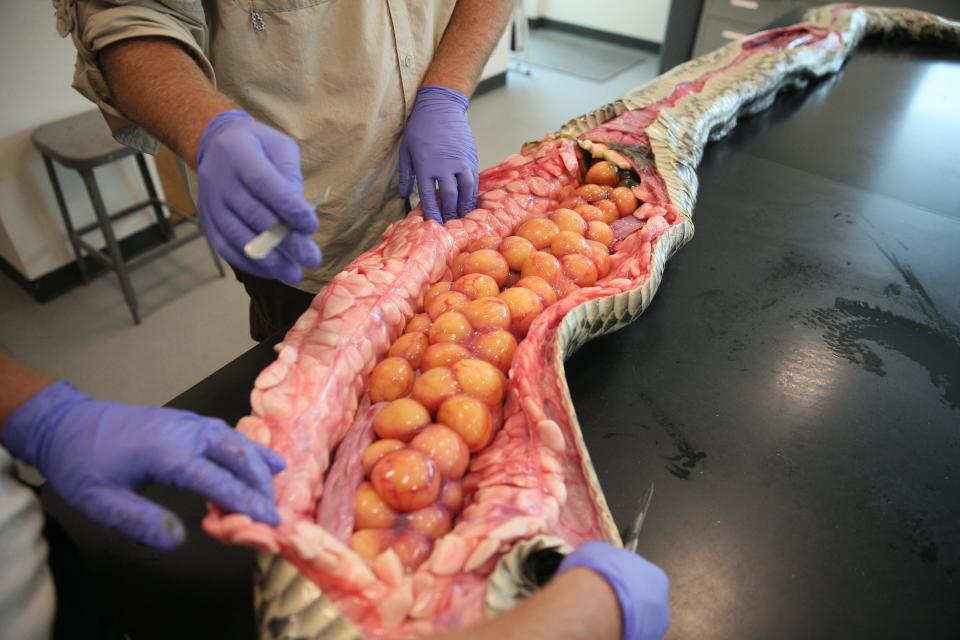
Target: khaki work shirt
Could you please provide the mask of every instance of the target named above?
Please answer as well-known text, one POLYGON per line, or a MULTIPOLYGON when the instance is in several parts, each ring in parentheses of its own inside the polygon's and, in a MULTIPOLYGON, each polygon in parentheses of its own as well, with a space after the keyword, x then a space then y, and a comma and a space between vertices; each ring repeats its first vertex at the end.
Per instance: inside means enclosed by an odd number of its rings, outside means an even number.
POLYGON ((405 213, 405 202, 398 196, 397 169, 400 138, 420 85, 452 13, 454 0, 54 0, 60 35, 72 34, 78 53, 73 87, 99 106, 118 141, 151 154, 157 150, 158 142, 117 110, 97 61, 97 52, 108 45, 129 38, 152 36, 169 37, 185 45, 217 88, 257 119, 287 133, 300 144, 307 200, 313 199, 330 185, 330 199, 319 208, 320 231, 314 236, 324 253, 324 265, 309 274, 299 288, 315 293, 354 257, 376 243, 387 226, 405 213))

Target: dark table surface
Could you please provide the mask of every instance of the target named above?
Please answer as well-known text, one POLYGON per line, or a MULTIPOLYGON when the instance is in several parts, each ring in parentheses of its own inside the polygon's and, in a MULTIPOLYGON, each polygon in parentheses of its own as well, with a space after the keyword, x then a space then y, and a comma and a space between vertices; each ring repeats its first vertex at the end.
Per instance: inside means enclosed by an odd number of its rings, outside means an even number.
MULTIPOLYGON (((770 110, 741 123, 731 137, 709 148, 702 163, 695 239, 670 261, 658 296, 646 315, 629 327, 588 344, 567 363, 570 388, 598 474, 617 522, 626 525, 651 480, 657 488, 640 542, 642 552, 665 569, 672 579, 672 638, 955 638, 960 636, 960 272, 960 120, 960 52, 876 43, 863 46, 839 75, 779 99, 770 110)), ((100 597, 133 637, 250 637, 252 625, 249 552, 217 546, 195 528, 204 509, 199 500, 161 487, 148 492, 183 515, 193 527, 186 548, 166 557, 84 524, 47 494, 47 505, 74 535, 100 597)), ((247 412, 251 381, 274 356, 267 343, 249 351, 170 403, 175 406, 235 421, 247 412)))

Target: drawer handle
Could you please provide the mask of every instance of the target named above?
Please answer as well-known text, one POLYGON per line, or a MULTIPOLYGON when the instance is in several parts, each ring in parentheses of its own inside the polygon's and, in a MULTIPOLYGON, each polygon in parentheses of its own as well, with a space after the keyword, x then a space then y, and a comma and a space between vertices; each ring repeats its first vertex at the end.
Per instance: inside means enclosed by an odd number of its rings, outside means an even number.
POLYGON ((724 38, 730 40, 741 40, 746 38, 747 34, 725 29, 726 30, 722 30, 720 35, 724 38))
POLYGON ((729 0, 731 6, 743 9, 754 10, 759 10, 759 3, 755 0, 729 0))

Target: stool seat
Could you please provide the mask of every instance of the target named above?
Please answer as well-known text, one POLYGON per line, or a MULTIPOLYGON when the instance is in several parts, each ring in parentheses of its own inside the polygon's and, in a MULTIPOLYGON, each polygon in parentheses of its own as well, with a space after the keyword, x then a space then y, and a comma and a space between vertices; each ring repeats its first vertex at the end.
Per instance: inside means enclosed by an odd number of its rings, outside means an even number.
POLYGON ((120 144, 114 140, 99 111, 93 110, 41 126, 32 133, 32 141, 42 156, 75 258, 81 281, 85 283, 89 280, 85 258, 90 258, 116 273, 125 299, 135 323, 141 323, 137 299, 128 272, 198 238, 205 240, 219 274, 224 278, 225 272, 199 220, 182 212, 159 198, 143 154, 120 144), (136 162, 147 193, 147 199, 112 213, 107 211, 95 174, 95 168, 132 156, 136 162), (113 222, 147 208, 152 208, 159 228, 167 243, 127 261, 123 256, 112 227, 113 222), (75 228, 53 162, 78 172, 83 181, 96 217, 96 222, 75 228), (164 209, 180 213, 185 221, 196 227, 196 232, 176 238, 171 224, 164 213, 164 209), (94 247, 84 239, 85 234, 97 230, 101 233, 106 246, 104 250, 94 247))
POLYGON ((135 150, 122 145, 115 140, 99 111, 93 110, 44 125, 36 129, 32 135, 33 144, 44 154, 54 159, 63 166, 78 170, 100 166, 136 154, 135 150))

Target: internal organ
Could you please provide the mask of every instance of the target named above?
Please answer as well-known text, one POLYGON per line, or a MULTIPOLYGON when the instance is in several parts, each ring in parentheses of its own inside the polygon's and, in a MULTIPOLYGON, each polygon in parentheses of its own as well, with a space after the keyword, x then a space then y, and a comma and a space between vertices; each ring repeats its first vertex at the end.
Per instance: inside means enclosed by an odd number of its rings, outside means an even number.
MULTIPOLYGON (((442 227, 413 214, 387 231, 383 244, 359 257, 322 292, 277 348, 279 358, 259 375, 251 398, 253 413, 237 425, 245 434, 286 454, 289 468, 275 479, 282 524, 274 529, 238 514, 211 513, 204 525, 215 537, 285 555, 370 636, 421 634, 462 626, 481 617, 485 580, 500 554, 515 541, 541 533, 559 535, 573 544, 589 539, 618 539, 565 406, 554 368, 538 356, 567 311, 586 299, 628 290, 644 277, 654 241, 667 229, 684 219, 674 208, 644 206, 633 187, 581 183, 586 163, 571 140, 550 140, 481 173, 480 208, 442 227), (616 229, 630 219, 630 235, 618 238, 616 229), (551 380, 532 396, 521 388, 551 380)), ((612 165, 601 180, 619 179, 612 165)))

